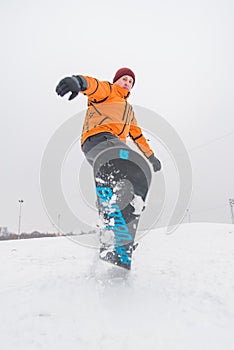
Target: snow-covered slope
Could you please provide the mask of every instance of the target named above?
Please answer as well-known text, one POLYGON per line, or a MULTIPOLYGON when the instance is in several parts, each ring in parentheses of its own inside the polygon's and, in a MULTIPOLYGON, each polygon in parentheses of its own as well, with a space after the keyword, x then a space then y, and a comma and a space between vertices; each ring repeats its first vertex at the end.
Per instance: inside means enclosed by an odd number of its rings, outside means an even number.
POLYGON ((234 227, 230 225, 208 224, 183 224, 177 231, 168 236, 161 230, 154 230, 142 239, 135 253, 132 272, 126 274, 122 269, 97 261, 97 251, 81 246, 64 237, 0 242, 0 330, 1 350, 67 349, 124 350, 128 349, 161 350, 201 350, 234 349, 234 227))

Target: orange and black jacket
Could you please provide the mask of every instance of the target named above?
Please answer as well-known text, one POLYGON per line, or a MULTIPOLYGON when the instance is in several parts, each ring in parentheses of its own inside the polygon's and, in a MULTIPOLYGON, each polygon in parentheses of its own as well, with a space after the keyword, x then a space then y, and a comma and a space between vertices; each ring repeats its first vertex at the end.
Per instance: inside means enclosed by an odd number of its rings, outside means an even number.
POLYGON ((144 136, 141 129, 138 125, 131 105, 127 102, 130 92, 116 84, 112 84, 106 81, 100 81, 94 78, 86 76, 79 76, 87 80, 87 89, 80 92, 88 97, 88 108, 83 127, 81 143, 84 143, 88 137, 103 132, 109 132, 120 138, 124 143, 129 135, 132 139, 147 158, 151 156, 153 153, 144 136))

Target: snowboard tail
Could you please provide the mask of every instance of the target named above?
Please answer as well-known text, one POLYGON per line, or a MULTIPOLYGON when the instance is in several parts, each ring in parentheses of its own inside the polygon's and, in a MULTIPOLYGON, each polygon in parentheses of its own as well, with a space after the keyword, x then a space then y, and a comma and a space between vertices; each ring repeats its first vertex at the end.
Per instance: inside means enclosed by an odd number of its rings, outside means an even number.
POLYGON ((132 255, 135 246, 134 241, 141 213, 145 205, 145 200, 148 192, 151 179, 151 172, 148 164, 145 159, 133 150, 116 147, 103 151, 96 159, 94 163, 94 173, 98 203, 99 214, 102 224, 100 235, 100 259, 115 265, 130 269, 132 260, 132 255))

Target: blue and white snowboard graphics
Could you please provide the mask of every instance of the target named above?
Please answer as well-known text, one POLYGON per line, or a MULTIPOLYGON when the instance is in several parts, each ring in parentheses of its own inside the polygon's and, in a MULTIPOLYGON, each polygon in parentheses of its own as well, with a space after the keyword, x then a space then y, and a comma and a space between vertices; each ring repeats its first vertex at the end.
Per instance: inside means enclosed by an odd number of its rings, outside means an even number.
POLYGON ((115 147, 103 151, 95 160, 93 169, 94 173, 98 203, 98 208, 101 221, 100 238, 100 251, 99 255, 100 259, 127 269, 131 270, 132 254, 136 246, 134 241, 141 213, 145 206, 145 202, 151 180, 151 171, 147 161, 138 153, 128 148, 123 148, 115 147))

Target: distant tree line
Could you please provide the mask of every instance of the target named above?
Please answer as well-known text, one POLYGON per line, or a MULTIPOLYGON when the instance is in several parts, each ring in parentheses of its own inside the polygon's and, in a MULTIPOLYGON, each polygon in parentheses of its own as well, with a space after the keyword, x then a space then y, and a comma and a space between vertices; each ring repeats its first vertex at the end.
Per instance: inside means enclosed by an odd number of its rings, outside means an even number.
MULTIPOLYGON (((1 236, 0 237, 0 241, 7 240, 24 239, 36 238, 51 237, 56 237, 59 235, 55 233, 43 233, 36 231, 35 231, 31 233, 22 233, 19 235, 18 235, 14 233, 8 233, 7 235, 1 236)), ((64 236, 64 234, 62 234, 59 236, 64 236)))

